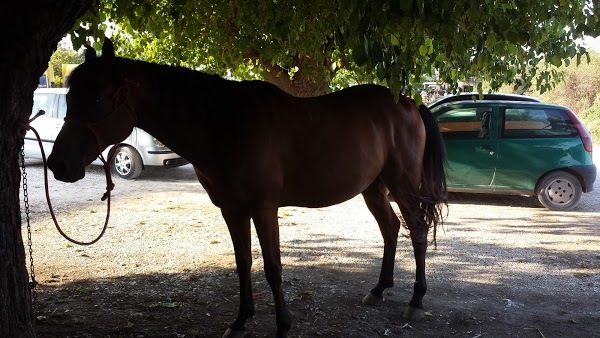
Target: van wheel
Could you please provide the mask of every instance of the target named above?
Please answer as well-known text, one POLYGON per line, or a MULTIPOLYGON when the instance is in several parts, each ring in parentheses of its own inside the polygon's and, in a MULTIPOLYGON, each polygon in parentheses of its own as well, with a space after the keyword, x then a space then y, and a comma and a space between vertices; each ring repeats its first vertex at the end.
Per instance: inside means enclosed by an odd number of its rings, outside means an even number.
POLYGON ((582 188, 578 179, 570 173, 562 171, 557 171, 549 174, 543 178, 538 186, 538 199, 542 205, 551 210, 567 211, 572 209, 577 205, 581 198, 582 194, 582 188))
POLYGON ((143 168, 143 163, 141 157, 136 150, 128 146, 121 146, 116 152, 113 158, 112 162, 112 166, 115 173, 120 177, 126 179, 134 179, 140 176, 143 168))

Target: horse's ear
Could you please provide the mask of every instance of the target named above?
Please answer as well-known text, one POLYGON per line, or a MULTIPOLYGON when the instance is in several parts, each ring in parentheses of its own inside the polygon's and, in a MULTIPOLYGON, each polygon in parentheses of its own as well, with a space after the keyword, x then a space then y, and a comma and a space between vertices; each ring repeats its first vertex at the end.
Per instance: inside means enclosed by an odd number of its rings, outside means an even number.
POLYGON ((91 46, 89 44, 86 48, 85 55, 85 61, 88 61, 93 59, 97 57, 96 52, 96 50, 91 46))
POLYGON ((114 46, 111 40, 107 37, 105 37, 104 42, 102 48, 102 57, 105 58, 113 58, 115 57, 114 46))

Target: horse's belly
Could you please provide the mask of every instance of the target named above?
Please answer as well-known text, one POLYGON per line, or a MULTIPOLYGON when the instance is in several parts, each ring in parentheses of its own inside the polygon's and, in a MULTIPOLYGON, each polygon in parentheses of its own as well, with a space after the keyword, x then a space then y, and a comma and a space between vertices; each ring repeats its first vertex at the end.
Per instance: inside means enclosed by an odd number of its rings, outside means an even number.
POLYGON ((288 159, 287 163, 284 167, 283 186, 281 197, 281 205, 288 205, 308 207, 324 207, 340 203, 350 199, 363 192, 382 172, 386 158, 386 147, 378 142, 382 139, 373 136, 364 138, 362 142, 349 135, 348 137, 338 137, 334 143, 325 142, 309 147, 311 151, 303 152, 295 152, 296 156, 288 159))
POLYGON ((321 207, 329 206, 341 203, 350 199, 363 192, 377 177, 382 170, 379 168, 369 168, 362 172, 347 170, 341 168, 334 172, 330 171, 314 172, 307 170, 294 177, 285 177, 280 200, 280 206, 321 207))
POLYGON ((279 205, 280 207, 289 206, 305 207, 310 208, 315 208, 326 207, 338 204, 346 201, 358 195, 358 193, 354 193, 352 194, 337 194, 329 196, 323 196, 316 198, 313 196, 300 196, 300 195, 285 197, 281 199, 279 205))

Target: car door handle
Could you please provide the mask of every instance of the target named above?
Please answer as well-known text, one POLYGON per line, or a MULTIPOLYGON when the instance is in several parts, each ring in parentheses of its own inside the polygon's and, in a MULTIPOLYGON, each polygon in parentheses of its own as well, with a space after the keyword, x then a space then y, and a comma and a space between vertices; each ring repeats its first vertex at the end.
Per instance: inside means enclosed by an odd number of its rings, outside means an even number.
POLYGON ((494 149, 492 145, 482 145, 481 144, 480 149, 489 151, 490 153, 490 155, 494 155, 494 149))

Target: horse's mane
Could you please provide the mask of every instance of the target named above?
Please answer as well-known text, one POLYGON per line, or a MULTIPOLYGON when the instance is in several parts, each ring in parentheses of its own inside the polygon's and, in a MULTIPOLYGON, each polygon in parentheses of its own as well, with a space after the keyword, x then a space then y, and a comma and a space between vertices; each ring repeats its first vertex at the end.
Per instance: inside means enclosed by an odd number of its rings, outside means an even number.
POLYGON ((106 60, 100 57, 92 60, 88 60, 73 70, 70 75, 67 81, 67 86, 70 87, 74 84, 85 83, 89 81, 94 81, 98 79, 98 76, 111 76, 108 81, 118 81, 121 75, 116 70, 117 65, 125 68, 134 69, 144 69, 144 72, 153 74, 155 82, 166 81, 177 79, 177 81, 171 81, 173 86, 185 86, 195 88, 199 88, 207 86, 207 84, 213 85, 219 82, 230 82, 217 75, 209 74, 178 66, 163 65, 144 61, 117 57, 113 60, 106 60))
POLYGON ((68 80, 68 86, 92 90, 98 90, 110 85, 119 86, 126 81, 133 83, 143 83, 146 90, 158 93, 165 98, 165 104, 173 105, 168 107, 172 113, 171 117, 179 113, 175 107, 190 102, 182 102, 188 100, 193 100, 200 109, 195 110, 196 114, 187 118, 222 118, 224 107, 229 101, 225 98, 237 81, 223 79, 218 75, 209 74, 178 66, 163 65, 149 62, 118 57, 108 60, 102 57, 98 57, 84 62, 73 70, 68 80), (221 116, 214 116, 217 112, 212 105, 219 105, 218 109, 221 116))

